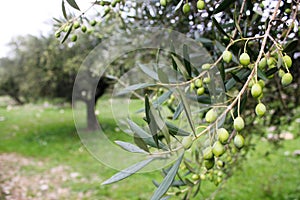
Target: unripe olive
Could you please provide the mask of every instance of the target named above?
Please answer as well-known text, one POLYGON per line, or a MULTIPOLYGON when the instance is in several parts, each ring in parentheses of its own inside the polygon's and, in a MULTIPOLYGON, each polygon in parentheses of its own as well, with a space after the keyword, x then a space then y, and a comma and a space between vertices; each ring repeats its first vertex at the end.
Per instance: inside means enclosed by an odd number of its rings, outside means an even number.
POLYGON ((73 25, 74 29, 78 29, 80 27, 80 23, 77 21, 75 21, 73 25))
POLYGON ((267 64, 269 67, 275 64, 275 60, 274 57, 269 57, 267 60, 267 64))
POLYGON ((258 65, 260 69, 262 69, 266 67, 267 63, 267 60, 264 56, 260 61, 258 65))
POLYGON ((222 145, 220 141, 216 141, 213 146, 213 147, 212 151, 215 156, 218 157, 224 154, 225 153, 225 149, 223 145, 222 145))
POLYGON ((203 70, 207 70, 210 69, 211 65, 212 64, 207 63, 205 64, 203 64, 202 67, 203 70))
POLYGON ((255 111, 257 115, 257 116, 261 117, 265 114, 266 110, 266 106, 262 103, 260 103, 256 105, 255 111))
POLYGON ((246 66, 250 64, 250 58, 248 54, 246 53, 242 53, 239 58, 240 64, 243 64, 241 65, 246 66))
POLYGON ((262 87, 260 88, 264 88, 265 87, 265 83, 261 78, 257 83, 262 87))
POLYGON ((106 14, 110 12, 111 8, 109 7, 105 7, 104 11, 105 13, 106 14))
POLYGON ((221 129, 217 129, 216 133, 217 131, 218 140, 223 144, 225 144, 227 141, 229 137, 229 135, 228 131, 224 128, 219 128, 221 129))
POLYGON ((95 26, 97 23, 97 21, 96 20, 92 20, 89 22, 91 26, 95 26))
POLYGON ((211 80, 210 77, 204 77, 203 82, 203 83, 208 84, 209 84, 211 80))
POLYGON ((203 87, 201 87, 197 89, 197 95, 200 96, 203 94, 204 94, 205 90, 205 88, 203 87))
POLYGON ((199 88, 203 86, 203 84, 202 79, 197 79, 195 82, 195 86, 199 88))
POLYGON ((58 38, 62 35, 61 34, 60 31, 56 31, 55 33, 55 37, 58 38))
POLYGON ((77 40, 77 34, 76 36, 75 34, 71 36, 71 40, 72 42, 76 42, 77 40))
POLYGON ((205 160, 204 163, 205 168, 208 170, 212 168, 213 168, 213 167, 215 163, 214 159, 210 159, 212 160, 205 160))
POLYGON ((197 174, 193 174, 192 177, 193 180, 199 180, 200 178, 201 177, 197 174))
POLYGON ((193 137, 191 136, 187 136, 185 137, 184 137, 182 141, 182 145, 184 148, 185 149, 189 149, 192 145, 193 141, 193 137))
POLYGON ((262 88, 260 84, 259 83, 255 83, 251 88, 251 95, 255 98, 259 97, 262 93, 262 88))
POLYGON ((205 180, 206 178, 205 174, 201 174, 200 177, 201 180, 205 180))
POLYGON ((203 10, 205 7, 205 2, 202 0, 198 0, 197 3, 197 9, 199 10, 203 10))
POLYGON ((210 147, 208 147, 204 149, 203 152, 203 159, 208 160, 213 159, 213 157, 212 148, 210 147))
POLYGON ((231 52, 226 50, 226 51, 223 52, 222 57, 225 62, 228 63, 232 60, 232 53, 231 52))
POLYGON ((283 76, 285 73, 285 71, 281 69, 279 69, 278 74, 279 77, 283 77, 283 76))
POLYGON ((205 120, 209 123, 210 123, 214 122, 217 118, 218 116, 217 112, 213 109, 211 109, 206 113, 205 118, 205 120))
POLYGON ((242 117, 238 117, 234 119, 234 123, 233 126, 234 124, 234 129, 238 131, 242 131, 240 130, 244 129, 244 124, 245 126, 244 121, 242 117))
POLYGON ((190 91, 192 92, 195 88, 195 84, 196 83, 192 82, 190 84, 190 91))
POLYGON ((221 160, 218 160, 217 162, 217 166, 221 168, 224 167, 225 163, 221 160))
POLYGON ((167 5, 167 1, 165 0, 160 0, 160 5, 165 7, 167 5))
POLYGON ((242 135, 238 134, 234 137, 234 144, 236 148, 241 149, 244 145, 244 137, 242 135))
MULTIPOLYGON (((286 55, 284 57, 283 55, 283 59, 282 57, 284 63, 286 64, 286 67, 290 68, 292 65, 292 60, 290 56, 286 55)), ((285 68, 285 65, 284 66, 285 68)))
POLYGON ((84 34, 85 33, 87 29, 88 28, 84 25, 81 26, 81 30, 84 34))
POLYGON ((286 73, 282 76, 281 81, 282 85, 285 86, 289 85, 293 80, 293 75, 292 77, 291 73, 286 73))
POLYGON ((186 14, 190 12, 190 5, 187 3, 184 4, 182 9, 184 14, 186 14))
POLYGON ((286 8, 284 12, 287 14, 290 14, 291 13, 291 9, 290 8, 286 8))

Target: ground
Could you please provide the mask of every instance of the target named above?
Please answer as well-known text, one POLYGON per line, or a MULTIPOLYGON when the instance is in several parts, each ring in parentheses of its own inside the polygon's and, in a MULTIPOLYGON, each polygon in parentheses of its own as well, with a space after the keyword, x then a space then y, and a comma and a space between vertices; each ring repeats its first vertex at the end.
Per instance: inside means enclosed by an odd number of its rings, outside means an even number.
POLYGON ((49 169, 45 170, 45 163, 41 161, 37 161, 32 158, 28 158, 14 153, 4 153, 0 155, 0 199, 11 200, 23 200, 27 199, 34 200, 53 200, 70 199, 71 195, 73 199, 83 199, 89 197, 89 193, 77 193, 76 197, 72 194, 72 190, 64 184, 68 181, 77 182, 86 182, 85 178, 80 178, 80 174, 78 172, 74 172, 70 166, 62 165, 58 165, 49 169), (33 173, 32 169, 39 170, 41 173, 33 173))

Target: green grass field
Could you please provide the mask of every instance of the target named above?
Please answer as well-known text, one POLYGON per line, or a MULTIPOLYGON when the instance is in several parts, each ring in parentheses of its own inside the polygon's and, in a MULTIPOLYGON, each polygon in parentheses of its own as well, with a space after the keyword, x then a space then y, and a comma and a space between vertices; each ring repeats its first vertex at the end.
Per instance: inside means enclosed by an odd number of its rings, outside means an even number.
MULTIPOLYGON (((77 193, 83 193, 92 192, 87 199, 140 200, 145 199, 149 199, 155 188, 151 181, 154 179, 161 181, 160 171, 135 175, 116 184, 105 186, 101 186, 101 182, 113 175, 116 171, 102 164, 92 157, 82 145, 75 129, 71 107, 61 107, 51 106, 46 108, 41 105, 27 105, 22 107, 12 107, 10 110, 5 107, 0 107, 0 116, 2 120, 0 122, 0 153, 10 153, 14 152, 22 156, 46 163, 43 167, 26 167, 22 169, 24 173, 33 174, 38 174, 58 165, 63 165, 70 166, 72 171, 80 173, 80 175, 87 180, 82 182, 66 181, 63 185, 72 189, 72 194, 76 197, 77 193)), ((282 199, 291 200, 300 199, 300 157, 293 156, 292 152, 300 148, 300 139, 298 137, 293 140, 288 140, 283 142, 283 147, 275 150, 273 146, 264 141, 259 141, 256 147, 256 151, 251 151, 242 166, 230 180, 223 186, 222 191, 217 194, 215 199, 282 199), (267 151, 272 153, 266 156, 267 151)), ((99 118, 103 126, 106 127, 107 134, 114 139, 115 129, 115 124, 113 116, 109 110, 109 103, 104 99, 99 102, 99 109, 100 113, 99 118)), ((196 199, 202 199, 216 187, 206 181, 206 185, 196 199)), ((299 132, 299 123, 294 123, 293 133, 299 132)))

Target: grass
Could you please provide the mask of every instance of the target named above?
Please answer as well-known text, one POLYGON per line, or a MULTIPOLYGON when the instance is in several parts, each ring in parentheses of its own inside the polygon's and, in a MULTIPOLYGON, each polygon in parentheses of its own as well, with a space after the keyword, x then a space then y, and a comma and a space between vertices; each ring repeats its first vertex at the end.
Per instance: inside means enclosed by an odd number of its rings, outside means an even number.
MULTIPOLYGON (((155 188, 151 182, 153 178, 161 182, 162 179, 159 171, 141 174, 137 174, 125 180, 113 185, 101 186, 101 182, 113 175, 116 171, 100 163, 88 153, 81 143, 76 131, 72 115, 72 110, 68 107, 47 107, 36 105, 29 105, 21 107, 14 107, 10 110, 5 107, 0 107, 0 117, 4 117, 4 120, 0 122, 0 153, 9 152, 15 152, 21 155, 31 157, 46 162, 48 168, 59 165, 64 165, 71 166, 74 171, 78 172, 84 177, 91 181, 84 183, 67 182, 67 186, 71 187, 74 192, 79 192, 94 191, 90 199, 125 199, 135 200, 149 199, 155 188)), ((251 151, 241 169, 236 171, 236 173, 224 186, 223 190, 215 197, 218 199, 300 199, 300 181, 299 177, 300 167, 300 157, 294 157, 291 153, 299 147, 300 140, 298 136, 295 140, 283 141, 283 147, 277 150, 272 146, 266 142, 260 140, 257 144, 256 151, 251 151), (269 151, 273 152, 266 156, 269 151)), ((106 133, 110 139, 115 140, 121 135, 117 134, 115 121, 109 109, 102 109, 110 106, 108 101, 102 99, 98 106, 100 112, 99 119, 104 128, 106 133)), ((208 183, 202 190, 203 195, 199 193, 198 198, 202 198, 215 189, 213 185, 208 183)), ((24 169, 31 173, 37 173, 47 169, 32 168, 34 169, 24 169)), ((294 123, 292 131, 299 131, 299 123, 294 123)), ((122 110, 124 105, 121 103, 115 105, 117 110, 122 110)), ((133 108, 140 107, 139 103, 133 103, 133 108)), ((126 113, 117 113, 126 116, 126 113)), ((125 136, 121 136, 124 139, 129 139, 125 136)))

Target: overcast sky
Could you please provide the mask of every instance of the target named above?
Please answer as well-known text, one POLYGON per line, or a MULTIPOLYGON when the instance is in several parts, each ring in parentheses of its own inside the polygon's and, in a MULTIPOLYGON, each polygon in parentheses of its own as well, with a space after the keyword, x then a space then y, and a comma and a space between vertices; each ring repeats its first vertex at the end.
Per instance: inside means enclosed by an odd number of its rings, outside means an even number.
MULTIPOLYGON (((9 49, 5 46, 14 36, 23 35, 29 34, 38 35, 42 33, 45 34, 51 30, 52 26, 51 27, 52 18, 55 17, 59 18, 62 14, 61 7, 62 0, 1 0, 0 3, 0 57, 5 57, 9 49)), ((88 2, 92 2, 92 0, 76 0, 79 6, 83 10, 89 6, 88 2)))

